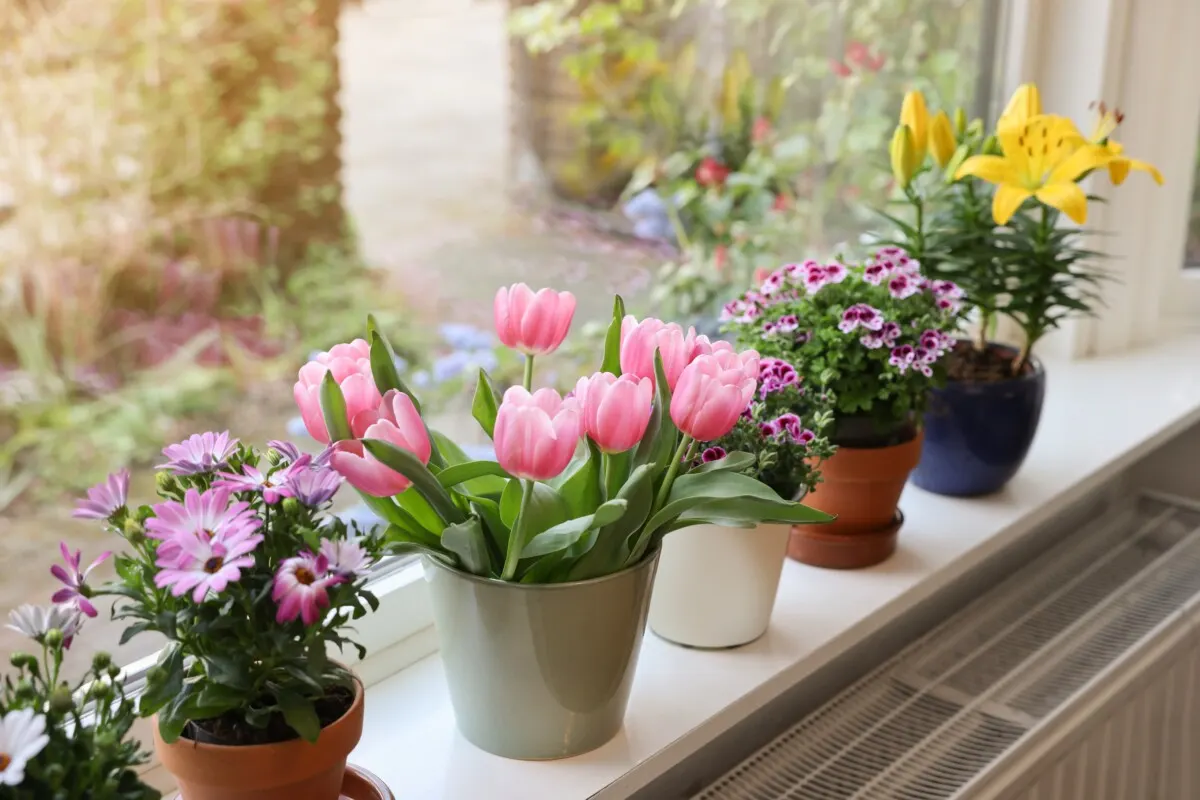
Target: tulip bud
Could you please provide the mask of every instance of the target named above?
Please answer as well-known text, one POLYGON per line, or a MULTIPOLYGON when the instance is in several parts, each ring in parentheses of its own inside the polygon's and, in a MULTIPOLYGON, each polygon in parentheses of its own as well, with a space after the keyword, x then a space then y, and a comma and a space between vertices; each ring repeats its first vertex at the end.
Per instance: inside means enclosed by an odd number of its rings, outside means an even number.
POLYGON ((945 111, 939 111, 932 120, 929 137, 930 149, 936 162, 940 168, 944 168, 953 156, 957 145, 950 120, 945 111))
POLYGON ((963 108, 959 107, 954 111, 954 125, 957 136, 961 137, 966 133, 968 122, 967 114, 963 108))
POLYGON ((917 161, 914 149, 912 133, 907 125, 902 124, 896 127, 890 146, 890 154, 892 171, 897 184, 902 188, 907 188, 911 182, 917 168, 917 161))

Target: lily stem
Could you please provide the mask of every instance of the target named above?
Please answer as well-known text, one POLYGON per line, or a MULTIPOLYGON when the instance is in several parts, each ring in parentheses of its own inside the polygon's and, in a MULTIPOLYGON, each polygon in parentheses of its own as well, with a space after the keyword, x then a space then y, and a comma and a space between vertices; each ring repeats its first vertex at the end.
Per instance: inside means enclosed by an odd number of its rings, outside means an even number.
POLYGON ((521 553, 525 547, 524 533, 528 526, 526 522, 527 512, 532 499, 534 480, 527 479, 522 482, 523 492, 519 512, 509 536, 506 555, 501 575, 502 580, 510 581, 514 579, 521 553))

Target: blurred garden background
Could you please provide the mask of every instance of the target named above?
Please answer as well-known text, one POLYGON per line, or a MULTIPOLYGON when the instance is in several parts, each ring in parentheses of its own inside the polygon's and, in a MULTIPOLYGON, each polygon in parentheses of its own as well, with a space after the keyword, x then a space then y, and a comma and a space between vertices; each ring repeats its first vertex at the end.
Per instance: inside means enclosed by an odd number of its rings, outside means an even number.
MULTIPOLYGON (((366 312, 374 312, 399 348, 410 378, 454 432, 465 391, 479 365, 509 376, 521 365, 495 348, 490 328, 491 298, 498 286, 519 280, 573 290, 581 301, 572 339, 582 344, 620 291, 635 309, 710 326, 715 304, 748 281, 755 268, 854 248, 891 191, 886 149, 904 90, 920 87, 938 107, 961 104, 980 116, 990 104, 1001 3, 990 0, 362 0, 0 0, 0 528, 0 612, 24 602, 46 602, 55 582, 47 572, 61 538, 90 558, 112 544, 101 531, 70 519, 73 496, 120 466, 134 467, 134 499, 150 501, 159 450, 195 430, 225 430, 255 442, 298 435, 290 387, 307 353, 362 334, 366 312)), ((111 627, 95 623, 76 647, 112 649, 111 627)), ((126 661, 156 646, 136 639, 120 656, 126 661)), ((0 655, 17 645, 14 634, 0 631, 0 655)))

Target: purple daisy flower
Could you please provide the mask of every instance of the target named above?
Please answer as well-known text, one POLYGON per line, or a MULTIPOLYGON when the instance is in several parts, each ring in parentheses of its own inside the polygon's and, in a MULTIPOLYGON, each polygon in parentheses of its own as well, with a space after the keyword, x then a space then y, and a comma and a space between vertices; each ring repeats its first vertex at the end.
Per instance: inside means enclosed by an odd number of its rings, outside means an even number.
POLYGON ((215 487, 203 493, 194 488, 187 489, 183 502, 167 501, 152 506, 155 515, 146 521, 147 536, 160 542, 157 551, 159 565, 186 563, 190 557, 179 542, 189 537, 209 540, 223 533, 253 533, 261 527, 262 521, 250 508, 249 503, 242 501, 230 503, 231 491, 227 488, 215 487))
POLYGON ((155 585, 161 588, 170 588, 172 596, 178 597, 192 589, 192 602, 201 603, 209 593, 220 593, 232 582, 240 580, 242 569, 253 567, 255 562, 252 553, 265 537, 255 532, 257 526, 222 529, 210 537, 196 532, 175 534, 170 541, 179 548, 176 556, 164 556, 160 547, 160 557, 155 563, 163 569, 155 575, 155 585))
POLYGON ((228 430, 220 433, 208 432, 193 435, 183 441, 164 448, 162 453, 169 460, 155 468, 169 470, 178 475, 190 475, 211 472, 223 467, 236 450, 239 440, 230 438, 228 430))
POLYGON ((281 495, 292 497, 302 504, 311 508, 317 508, 330 501, 341 487, 343 479, 337 472, 326 467, 311 466, 305 469, 290 469, 280 490, 281 495))
POLYGON ((87 498, 78 502, 72 516, 76 518, 106 520, 126 505, 130 478, 129 469, 123 469, 109 475, 105 482, 87 489, 87 498))
POLYGON ((701 454, 701 463, 708 463, 719 460, 727 456, 726 450, 718 446, 713 446, 704 450, 701 454))
MULTIPOLYGON (((214 488, 224 488, 234 492, 249 492, 261 494, 267 505, 275 505, 282 496, 280 489, 286 478, 283 472, 265 473, 250 465, 243 465, 243 474, 231 473, 218 473, 217 478, 212 484, 214 488)), ((285 472, 298 464, 307 469, 311 457, 303 456, 290 467, 286 468, 285 472)))
POLYGON ((329 571, 350 580, 370 568, 370 560, 362 546, 356 541, 351 539, 343 540, 326 539, 321 543, 319 554, 327 560, 329 571))
POLYGON ((82 554, 78 549, 72 555, 65 542, 60 542, 60 549, 65 565, 54 564, 50 570, 51 574, 64 584, 64 588, 55 592, 51 599, 54 604, 69 604, 88 616, 93 618, 98 615, 98 611, 89 599, 91 591, 87 584, 87 578, 92 571, 111 556, 111 551, 104 552, 85 569, 80 570, 82 554))
POLYGON ((268 448, 275 451, 280 457, 282 463, 289 464, 293 463, 301 458, 302 453, 297 446, 293 443, 281 440, 272 440, 267 442, 268 448))

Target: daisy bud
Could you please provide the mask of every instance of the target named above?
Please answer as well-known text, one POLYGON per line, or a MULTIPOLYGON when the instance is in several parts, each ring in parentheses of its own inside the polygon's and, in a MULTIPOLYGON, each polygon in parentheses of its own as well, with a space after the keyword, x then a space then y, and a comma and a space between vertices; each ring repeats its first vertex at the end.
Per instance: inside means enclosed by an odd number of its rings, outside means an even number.
POLYGON ((72 693, 68 687, 64 686, 59 686, 53 690, 49 697, 49 707, 51 711, 60 714, 64 714, 70 711, 75 707, 74 700, 72 693))
POLYGON ((19 670, 28 669, 35 674, 39 672, 37 661, 35 657, 27 653, 17 652, 10 657, 10 662, 13 667, 19 670))
POLYGON ((52 628, 45 633, 44 638, 45 644, 51 648, 56 648, 62 645, 64 637, 62 631, 56 628, 52 628))
POLYGON ((93 657, 92 663, 93 669, 98 672, 106 669, 111 663, 111 656, 105 652, 97 652, 93 657))
POLYGON ((178 491, 178 482, 176 478, 168 472, 163 471, 156 473, 156 489, 159 494, 171 494, 178 491))
POLYGON ((284 512, 290 514, 294 514, 302 507, 298 500, 292 497, 287 497, 283 499, 281 506, 284 512))
POLYGON ((107 701, 113 696, 112 687, 104 681, 94 681, 89 688, 89 695, 93 698, 99 701, 107 701))
POLYGON ((36 691, 31 681, 27 679, 22 679, 15 685, 15 697, 19 700, 28 700, 36 697, 36 691))

